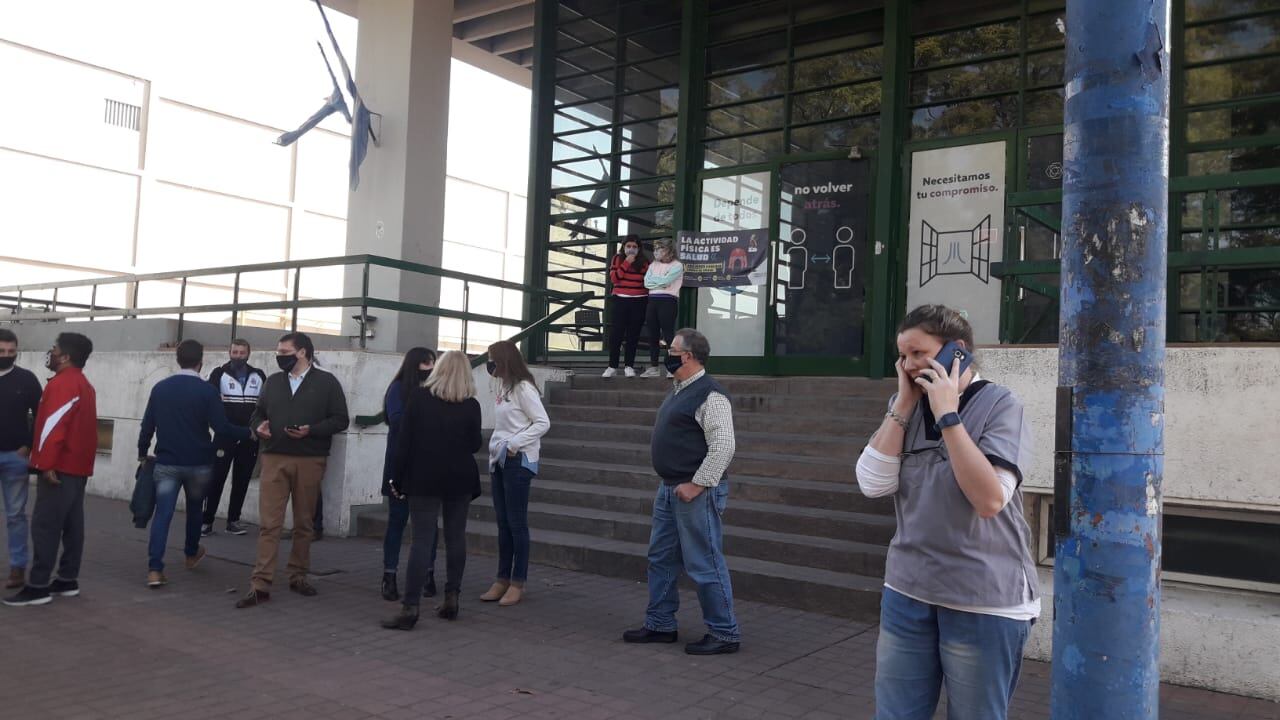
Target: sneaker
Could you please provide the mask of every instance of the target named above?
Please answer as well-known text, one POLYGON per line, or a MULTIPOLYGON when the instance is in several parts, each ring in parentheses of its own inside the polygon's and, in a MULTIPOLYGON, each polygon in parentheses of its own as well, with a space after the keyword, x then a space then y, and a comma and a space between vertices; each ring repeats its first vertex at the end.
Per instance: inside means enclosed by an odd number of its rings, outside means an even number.
POLYGON ((15 595, 6 598, 2 601, 5 605, 17 607, 24 606, 44 605, 50 603, 52 599, 50 592, 47 588, 36 588, 29 586, 24 586, 24 588, 15 595))
POLYGON ((203 545, 199 545, 196 554, 185 558, 185 568, 188 570, 193 570, 198 566, 202 559, 206 556, 207 552, 203 545))
POLYGON ((80 589, 77 581, 73 580, 69 581, 60 579, 55 579, 48 588, 50 595, 62 597, 74 597, 80 595, 80 589))
POLYGON ((617 372, 616 368, 609 367, 603 372, 602 377, 607 379, 612 378, 616 376, 617 372))
POLYGON ((205 523, 207 524, 202 524, 200 533, 201 537, 208 537, 216 533, 215 532, 211 523, 205 523))
POLYGON ((624 369, 624 376, 627 378, 635 378, 637 375, 636 370, 632 367, 629 366, 624 369))
POLYGON ((384 572, 381 585, 381 595, 384 600, 390 602, 396 601, 400 599, 400 595, 397 585, 397 575, 393 572, 384 572))
POLYGON ((167 585, 167 579, 163 573, 159 571, 148 571, 147 586, 152 589, 157 589, 166 585, 167 585))
POLYGON ((226 527, 226 532, 231 535, 240 536, 247 534, 248 530, 238 522, 234 521, 228 521, 226 527))
POLYGON ((247 594, 237 601, 235 605, 236 609, 243 609, 257 606, 270 601, 270 593, 265 591, 261 591, 254 589, 250 589, 247 594))
POLYGON ((660 369, 657 365, 647 368, 641 376, 643 378, 652 378, 660 376, 660 369))

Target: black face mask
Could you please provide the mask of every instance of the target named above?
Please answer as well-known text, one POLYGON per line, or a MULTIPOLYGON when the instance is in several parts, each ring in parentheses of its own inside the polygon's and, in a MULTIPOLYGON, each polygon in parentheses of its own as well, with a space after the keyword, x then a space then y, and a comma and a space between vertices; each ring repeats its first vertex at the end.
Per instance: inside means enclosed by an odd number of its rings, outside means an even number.
POLYGON ((497 367, 496 362, 492 361, 488 361, 486 364, 487 373, 492 376, 495 375, 497 367))
POLYGON ((16 356, 10 356, 8 357, 0 357, 0 371, 8 370, 13 367, 16 361, 16 356))
POLYGON ((247 359, 232 358, 229 363, 233 371, 240 372, 246 368, 247 364, 247 359))
POLYGON ((286 372, 291 372, 296 365, 298 360, 297 355, 277 355, 276 358, 277 363, 280 369, 286 372))
POLYGON ((664 365, 667 370, 673 374, 681 368, 683 364, 683 355, 668 355, 664 360, 664 365))

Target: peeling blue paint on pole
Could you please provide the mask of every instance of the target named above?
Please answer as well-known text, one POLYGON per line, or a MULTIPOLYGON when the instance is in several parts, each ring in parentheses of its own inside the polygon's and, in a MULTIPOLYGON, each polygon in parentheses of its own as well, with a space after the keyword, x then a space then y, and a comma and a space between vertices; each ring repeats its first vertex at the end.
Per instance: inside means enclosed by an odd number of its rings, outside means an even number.
POLYGON ((1169 0, 1072 0, 1067 5, 1062 274, 1061 278, 1059 432, 1055 466, 1055 547, 1052 707, 1053 720, 1156 719, 1158 715, 1161 522, 1160 512, 1163 453, 1169 142, 1169 0))

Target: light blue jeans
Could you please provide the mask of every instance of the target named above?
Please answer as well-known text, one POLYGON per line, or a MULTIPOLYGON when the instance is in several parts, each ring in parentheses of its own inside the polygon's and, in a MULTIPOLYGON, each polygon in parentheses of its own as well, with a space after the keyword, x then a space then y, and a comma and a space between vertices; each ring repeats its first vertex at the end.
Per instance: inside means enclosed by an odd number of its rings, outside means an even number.
POLYGON ((2 490, 5 512, 9 558, 9 566, 16 568, 27 568, 29 562, 28 539, 28 522, 26 509, 29 492, 28 460, 14 452, 0 452, 0 490, 2 490))
POLYGON ((164 571, 163 561, 170 527, 175 511, 179 489, 185 493, 186 503, 186 517, 184 539, 184 554, 188 557, 193 557, 198 553, 202 516, 202 504, 211 484, 213 469, 211 465, 199 466, 157 465, 154 471, 156 490, 156 507, 151 527, 148 548, 149 563, 148 569, 154 571, 164 571))
POLYGON ((883 589, 875 682, 876 720, 931 720, 935 711, 943 683, 947 688, 947 720, 1004 720, 1019 676, 1023 650, 1032 622, 958 611, 923 603, 887 588, 883 589))
POLYGON ((674 486, 660 484, 654 503, 648 562, 649 603, 646 613, 645 627, 658 633, 677 630, 676 613, 679 607, 677 583, 682 568, 695 584, 705 623, 711 635, 720 641, 739 642, 740 634, 734 610, 731 582, 722 547, 722 516, 726 506, 729 490, 725 480, 715 488, 708 488, 690 503, 683 502, 677 497, 674 486))

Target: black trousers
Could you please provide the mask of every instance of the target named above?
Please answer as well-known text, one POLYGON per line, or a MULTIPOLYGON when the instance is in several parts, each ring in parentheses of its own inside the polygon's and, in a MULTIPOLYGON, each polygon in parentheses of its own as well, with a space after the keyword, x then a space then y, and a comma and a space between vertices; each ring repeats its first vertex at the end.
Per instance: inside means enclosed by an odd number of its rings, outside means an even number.
POLYGON ((459 499, 432 497, 410 496, 409 501, 410 521, 412 525, 413 537, 407 567, 407 577, 403 600, 404 605, 418 605, 421 597, 431 559, 433 540, 436 534, 437 519, 442 509, 447 571, 445 592, 456 592, 460 590, 466 559, 466 526, 470 499, 464 498, 459 499))
POLYGON ((648 297, 625 297, 613 295, 608 298, 611 315, 609 342, 609 367, 616 369, 619 367, 620 351, 625 341, 625 367, 634 367, 640 335, 644 324, 648 297))
POLYGON ((229 500, 227 516, 228 522, 239 522, 253 470, 258 460, 259 444, 257 440, 231 440, 215 437, 215 448, 218 453, 215 458, 212 480, 204 505, 203 516, 203 524, 210 525, 214 524, 229 470, 232 477, 231 494, 229 500))
POLYGON ((672 296, 650 296, 647 307, 646 320, 648 331, 651 364, 657 365, 659 360, 659 338, 669 347, 674 338, 678 304, 678 300, 672 296))
POLYGON ((48 587, 57 561, 57 578, 66 581, 78 580, 85 537, 84 514, 84 501, 87 477, 57 473, 61 484, 53 485, 41 477, 37 483, 37 493, 31 523, 33 560, 27 585, 38 588, 48 587), (58 562, 58 551, 61 544, 61 558, 58 562))

